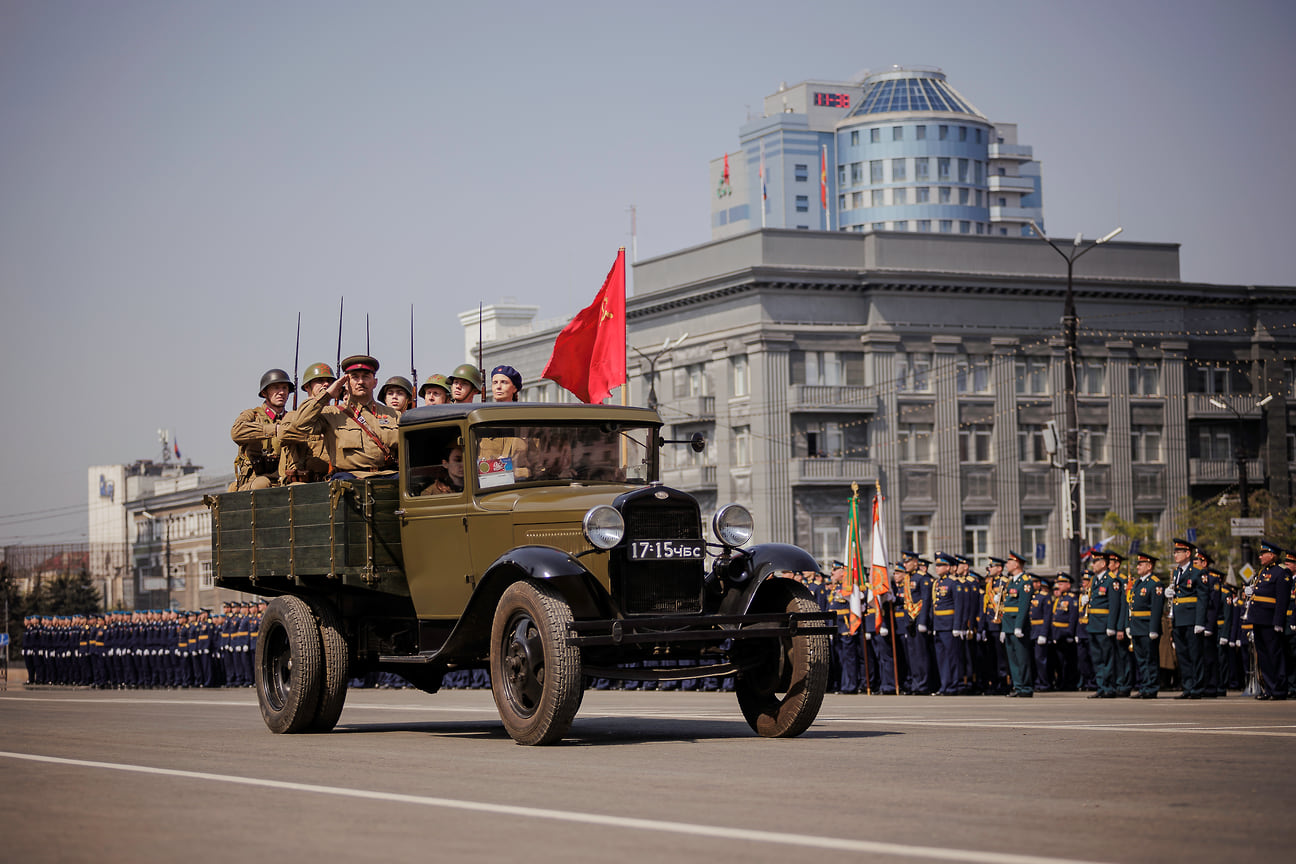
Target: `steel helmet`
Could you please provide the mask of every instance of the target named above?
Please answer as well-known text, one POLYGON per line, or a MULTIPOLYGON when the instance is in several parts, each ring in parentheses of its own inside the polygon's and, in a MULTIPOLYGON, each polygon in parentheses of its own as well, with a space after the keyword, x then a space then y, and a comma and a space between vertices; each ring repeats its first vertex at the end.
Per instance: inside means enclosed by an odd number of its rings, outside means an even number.
POLYGON ((312 382, 322 379, 327 379, 331 381, 337 380, 330 367, 327 363, 317 363, 310 366, 306 369, 304 379, 300 388, 305 391, 312 382))
POLYGON ((439 374, 432 374, 426 379, 420 389, 420 395, 426 398, 426 394, 429 389, 433 387, 437 387, 442 389, 448 394, 450 391, 449 384, 446 376, 439 374))
POLYGON ((263 398, 268 387, 275 383, 283 383, 287 384, 291 387, 292 382, 287 373, 281 369, 276 368, 268 370, 261 378, 260 383, 260 389, 258 395, 263 398))
POLYGON ((395 387, 402 389, 407 393, 411 400, 413 399, 413 386, 409 379, 402 376, 393 376, 379 389, 378 396, 379 401, 385 401, 385 394, 388 388, 395 387))
POLYGON ((483 384, 481 374, 477 367, 471 364, 464 363, 458 366, 454 370, 448 377, 451 381, 457 378, 469 382, 479 392, 483 389, 483 384))

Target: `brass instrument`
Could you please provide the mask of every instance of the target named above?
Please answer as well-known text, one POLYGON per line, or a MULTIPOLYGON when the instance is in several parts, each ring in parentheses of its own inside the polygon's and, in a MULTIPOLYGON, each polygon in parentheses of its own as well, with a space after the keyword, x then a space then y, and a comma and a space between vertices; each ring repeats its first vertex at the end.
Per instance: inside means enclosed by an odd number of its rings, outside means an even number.
POLYGON ((906 569, 903 583, 904 599, 904 607, 907 618, 912 621, 916 620, 920 606, 920 602, 913 600, 911 580, 911 573, 906 569))
POLYGON ((1007 584, 1003 577, 992 579, 990 587, 992 592, 991 600, 993 611, 992 622, 997 625, 1002 623, 1006 601, 1006 590, 1007 584))

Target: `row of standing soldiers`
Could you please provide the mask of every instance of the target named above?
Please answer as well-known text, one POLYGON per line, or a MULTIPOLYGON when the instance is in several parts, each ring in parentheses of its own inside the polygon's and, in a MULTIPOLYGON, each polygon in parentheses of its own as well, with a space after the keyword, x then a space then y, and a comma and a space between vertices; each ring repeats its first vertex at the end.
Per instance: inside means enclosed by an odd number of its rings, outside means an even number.
POLYGON ((22 651, 30 684, 91 686, 99 689, 232 687, 251 686, 258 630, 265 602, 228 603, 219 611, 136 610, 84 616, 27 616, 22 651))
POLYGON ((1284 552, 1266 541, 1261 548, 1261 572, 1241 590, 1227 584, 1204 551, 1183 540, 1174 541, 1175 566, 1167 577, 1156 575, 1157 558, 1137 554, 1131 575, 1120 572, 1126 558, 1115 551, 1092 550, 1079 587, 1066 572, 1052 578, 1028 573, 1025 558, 1012 552, 1005 558, 991 557, 984 577, 972 571, 968 559, 942 553, 932 562, 905 551, 886 590, 876 594, 865 585, 854 604, 840 562, 835 562, 831 578, 809 572, 797 576, 838 619, 831 688, 836 692, 939 695, 996 694, 1025 697, 1047 690, 1091 690, 1093 698, 1155 697, 1165 680, 1178 679, 1182 699, 1209 698, 1244 688, 1250 674, 1258 676, 1258 699, 1296 698, 1296 555, 1286 552, 1286 566, 1277 564, 1284 552))

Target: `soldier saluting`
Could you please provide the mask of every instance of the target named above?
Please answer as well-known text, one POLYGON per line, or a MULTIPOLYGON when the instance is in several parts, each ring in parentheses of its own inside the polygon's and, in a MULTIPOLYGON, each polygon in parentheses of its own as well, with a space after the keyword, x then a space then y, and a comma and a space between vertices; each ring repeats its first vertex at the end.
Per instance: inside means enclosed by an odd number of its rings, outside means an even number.
POLYGON ((398 412, 374 399, 378 361, 369 355, 354 355, 344 359, 340 365, 341 376, 317 396, 302 404, 288 425, 291 435, 322 434, 330 465, 329 479, 354 479, 395 474, 397 467, 397 434, 398 412), (341 398, 345 392, 346 402, 335 405, 329 403, 341 398))
POLYGON ((280 444, 277 431, 285 416, 285 407, 293 386, 286 372, 278 368, 267 371, 261 378, 259 396, 265 400, 262 404, 242 412, 235 421, 231 433, 232 439, 240 448, 235 460, 235 478, 233 491, 268 488, 279 485, 279 462, 280 444))

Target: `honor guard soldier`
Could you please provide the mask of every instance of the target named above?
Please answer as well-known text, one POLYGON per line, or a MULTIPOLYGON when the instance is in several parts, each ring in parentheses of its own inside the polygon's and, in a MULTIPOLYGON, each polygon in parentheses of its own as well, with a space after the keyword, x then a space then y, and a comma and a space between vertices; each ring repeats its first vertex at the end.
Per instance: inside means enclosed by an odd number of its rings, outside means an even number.
POLYGON ((279 424, 284 420, 286 401, 294 388, 286 372, 281 369, 271 369, 262 376, 259 394, 264 400, 263 404, 240 413, 232 428, 230 437, 240 448, 235 460, 235 478, 233 491, 268 488, 279 485, 279 457, 281 444, 278 435, 279 424))
POLYGON ((1204 698, 1215 698, 1225 694, 1220 679, 1220 667, 1215 634, 1219 631, 1223 593, 1221 579, 1212 572, 1210 557, 1202 548, 1194 549, 1192 561, 1194 568, 1200 572, 1205 591, 1205 601, 1204 629, 1199 638, 1202 683, 1201 694, 1204 698))
POLYGON ((895 643, 894 591, 889 589, 878 597, 870 586, 866 595, 867 605, 863 610, 865 641, 865 649, 872 645, 872 654, 876 660, 875 666, 878 683, 877 691, 884 695, 896 695, 899 678, 893 647, 895 643))
POLYGON ((1090 594, 1087 630, 1089 635, 1090 649, 1097 690, 1090 698, 1118 698, 1118 685, 1116 679, 1115 638, 1123 604, 1121 581, 1108 570, 1108 560, 1106 554, 1102 556, 1095 556, 1090 583, 1090 594))
MULTIPOLYGON (((293 433, 293 427, 298 411, 289 412, 279 430, 281 443, 281 475, 285 484, 323 481, 329 472, 328 455, 325 448, 323 435, 316 433, 309 434, 293 433)), ((324 363, 317 363, 307 367, 301 388, 308 399, 315 398, 332 384, 336 379, 330 367, 324 363)))
POLYGON ((953 570, 956 565, 954 557, 945 553, 941 553, 936 556, 934 567, 935 572, 931 585, 931 599, 934 645, 940 686, 935 695, 945 696, 957 695, 962 675, 961 628, 961 614, 963 610, 963 595, 953 570), (961 636, 954 636, 956 629, 961 636))
POLYGON ((481 373, 475 365, 465 363, 457 367, 448 378, 450 390, 451 401, 456 404, 473 402, 482 391, 483 385, 481 373))
POLYGON ((1002 628, 1002 615, 1007 581, 1002 574, 1006 559, 989 556, 982 597, 981 621, 978 629, 980 638, 978 655, 979 659, 977 672, 983 692, 1001 695, 1007 692, 1006 683, 1008 672, 1006 647, 1000 639, 1002 628))
POLYGON ((1154 572, 1158 559, 1147 553, 1139 553, 1136 557, 1136 575, 1132 578, 1128 614, 1128 633, 1132 643, 1137 674, 1136 685, 1140 697, 1146 699, 1156 698, 1159 690, 1159 666, 1155 640, 1159 639, 1164 599, 1162 583, 1154 572))
POLYGON ((1088 608, 1090 604, 1092 571, 1084 571, 1081 576, 1080 590, 1077 601, 1078 607, 1078 617, 1076 630, 1077 666, 1079 679, 1078 684, 1080 690, 1090 691, 1096 689, 1093 661, 1090 649, 1090 637, 1088 631, 1088 608))
POLYGON ((1262 700, 1286 700, 1287 687, 1283 669, 1283 638, 1286 625, 1287 606, 1291 601, 1290 572, 1277 563, 1284 551, 1272 543, 1262 540, 1260 555, 1261 570, 1244 589, 1245 603, 1244 622, 1252 625, 1252 637, 1255 647, 1258 666, 1260 691, 1255 698, 1262 700))
POLYGON ((424 400, 425 404, 447 404, 450 400, 450 386, 445 375, 433 374, 427 378, 420 388, 420 395, 424 400))
POLYGON ((838 669, 838 692, 850 695, 859 691, 860 643, 859 633, 860 618, 851 611, 849 597, 843 582, 845 571, 844 563, 833 560, 831 574, 831 586, 827 610, 836 614, 837 634, 833 641, 833 647, 838 669))
POLYGON ((1182 683, 1181 699, 1200 699, 1203 691, 1201 645, 1205 626, 1208 601, 1207 590, 1203 574, 1192 565, 1192 556, 1197 547, 1185 540, 1174 539, 1172 554, 1176 565, 1169 585, 1164 592, 1167 601, 1172 603, 1171 615, 1174 646, 1178 659, 1182 683))
POLYGON ((905 615, 905 639, 909 668, 909 691, 915 695, 929 695, 936 687, 931 671, 930 628, 930 577, 925 573, 929 562, 912 552, 902 552, 902 559, 907 576, 903 586, 903 600, 905 615))
POLYGON ((1030 578, 1025 571, 1026 560, 1011 550, 1007 557, 1004 571, 1009 580, 1006 586, 1000 637, 1006 646, 1012 688, 1007 695, 1011 697, 1032 697, 1034 692, 1032 680, 1031 651, 1028 641, 1030 606, 1033 592, 1030 578))
POLYGON ((1057 575, 1052 594, 1050 646, 1052 650, 1050 658, 1057 690, 1072 691, 1078 688, 1076 633, 1078 628, 1079 612, 1077 595, 1072 591, 1071 575, 1062 570, 1057 575))
POLYGON ((372 398, 379 362, 369 355, 354 355, 344 359, 340 370, 344 375, 317 396, 302 404, 289 426, 292 435, 322 434, 331 467, 330 479, 358 479, 395 474, 397 467, 397 425, 400 415, 394 410, 372 398), (347 400, 335 406, 327 403, 341 398, 345 391, 347 400))

